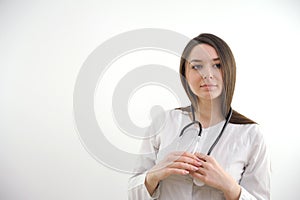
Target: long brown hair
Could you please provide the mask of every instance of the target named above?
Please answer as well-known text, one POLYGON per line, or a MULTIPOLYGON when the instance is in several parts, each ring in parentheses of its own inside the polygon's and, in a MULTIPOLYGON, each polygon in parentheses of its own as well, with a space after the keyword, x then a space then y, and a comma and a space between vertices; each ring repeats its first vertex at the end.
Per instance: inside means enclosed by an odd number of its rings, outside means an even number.
MULTIPOLYGON (((196 95, 192 91, 186 79, 185 70, 187 59, 192 49, 197 45, 202 44, 206 44, 212 46, 216 51, 218 55, 220 60, 221 68, 220 68, 223 80, 224 90, 222 93, 222 112, 225 117, 230 109, 235 87, 236 77, 236 65, 234 57, 231 50, 224 40, 212 34, 204 33, 196 37, 191 40, 186 46, 182 54, 180 62, 180 76, 182 84, 194 108, 198 108, 198 99, 196 95)), ((229 123, 240 124, 251 124, 256 123, 251 120, 237 112, 233 110, 232 116, 229 123)), ((190 106, 185 108, 180 108, 181 110, 190 111, 190 106)))

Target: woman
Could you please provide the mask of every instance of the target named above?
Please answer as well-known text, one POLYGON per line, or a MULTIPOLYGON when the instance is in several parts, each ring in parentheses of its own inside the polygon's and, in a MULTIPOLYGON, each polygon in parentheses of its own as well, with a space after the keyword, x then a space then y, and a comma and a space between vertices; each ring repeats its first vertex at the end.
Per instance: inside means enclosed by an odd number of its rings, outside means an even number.
POLYGON ((129 180, 129 199, 222 199, 232 200, 237 199, 270 199, 270 162, 265 142, 257 124, 251 120, 231 109, 231 103, 234 91, 236 75, 236 69, 234 57, 228 45, 221 39, 211 34, 201 34, 188 43, 183 52, 180 65, 181 82, 192 104, 188 107, 171 110, 164 115, 165 122, 163 127, 157 127, 155 121, 148 134, 158 133, 143 143, 141 151, 150 153, 142 156, 137 168, 139 172, 129 180), (199 130, 200 140, 195 137, 191 139, 193 150, 187 148, 179 149, 177 144, 188 143, 185 139, 189 134, 187 126, 199 130), (197 121, 203 126, 197 128, 197 121))

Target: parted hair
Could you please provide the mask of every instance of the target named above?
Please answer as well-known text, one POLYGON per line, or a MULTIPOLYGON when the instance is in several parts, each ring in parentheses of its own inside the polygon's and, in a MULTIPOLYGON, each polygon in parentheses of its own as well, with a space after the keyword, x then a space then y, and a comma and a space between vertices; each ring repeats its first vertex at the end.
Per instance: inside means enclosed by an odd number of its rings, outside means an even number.
MULTIPOLYGON (((203 33, 192 39, 189 43, 188 43, 183 51, 180 62, 180 67, 179 69, 181 82, 191 102, 193 107, 196 108, 198 107, 198 99, 196 95, 192 91, 186 79, 186 65, 188 57, 193 48, 197 45, 201 44, 205 44, 209 45, 215 49, 218 55, 220 60, 221 68, 220 68, 223 81, 224 88, 222 94, 222 112, 225 117, 230 109, 235 87, 236 77, 236 63, 232 52, 230 48, 225 41, 218 37, 212 34, 207 33, 203 33)), ((229 122, 236 124, 251 124, 255 123, 255 122, 239 113, 237 111, 233 110, 232 116, 229 122)), ((188 107, 179 108, 177 109, 190 112, 192 107, 188 106, 188 107)))

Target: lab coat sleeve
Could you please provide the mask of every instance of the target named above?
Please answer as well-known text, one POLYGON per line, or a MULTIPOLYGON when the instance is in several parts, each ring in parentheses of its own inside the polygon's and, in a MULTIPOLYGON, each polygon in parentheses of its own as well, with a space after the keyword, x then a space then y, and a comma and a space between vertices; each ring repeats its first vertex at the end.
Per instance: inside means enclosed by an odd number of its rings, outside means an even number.
MULTIPOLYGON (((159 135, 154 135, 156 136, 153 136, 148 139, 144 139, 141 145, 140 155, 137 161, 137 164, 135 169, 133 171, 138 172, 132 176, 129 180, 128 189, 128 199, 131 200, 145 200, 156 199, 159 197, 160 185, 157 187, 153 195, 151 197, 145 185, 145 180, 147 172, 156 164, 156 156, 158 151, 159 145, 159 135)), ((151 126, 148 130, 149 134, 153 134, 155 130, 155 123, 151 125, 151 126)))
POLYGON ((271 175, 270 159, 265 141, 257 125, 253 133, 254 137, 251 139, 250 146, 249 161, 245 168, 242 178, 240 182, 241 187, 241 191, 240 200, 270 200, 270 173, 271 175))
POLYGON ((147 189, 144 183, 146 175, 147 172, 140 174, 132 177, 129 181, 128 198, 130 200, 151 200, 156 199, 160 196, 159 195, 160 186, 158 186, 152 196, 149 194, 147 189))

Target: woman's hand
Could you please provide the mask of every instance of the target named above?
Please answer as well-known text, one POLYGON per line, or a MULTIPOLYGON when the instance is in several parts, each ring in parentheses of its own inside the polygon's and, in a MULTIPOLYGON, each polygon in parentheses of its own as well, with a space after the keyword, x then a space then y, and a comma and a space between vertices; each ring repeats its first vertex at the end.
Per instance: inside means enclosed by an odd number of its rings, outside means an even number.
POLYGON ((193 154, 186 152, 173 152, 169 154, 162 160, 162 161, 156 164, 153 168, 149 170, 146 176, 145 183, 147 189, 150 195, 152 195, 158 185, 159 181, 163 180, 164 179, 173 174, 184 175, 186 175, 192 172, 198 171, 200 166, 201 166, 199 158, 193 154))
POLYGON ((231 199, 234 200, 239 198, 241 190, 240 186, 237 183, 219 164, 213 157, 200 153, 195 153, 196 156, 200 159, 202 164, 201 165, 197 171, 190 172, 190 175, 195 178, 198 179, 208 185, 215 188, 220 190, 224 192, 225 197, 227 200, 231 199))

